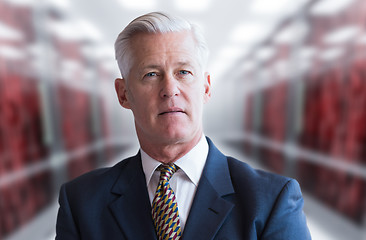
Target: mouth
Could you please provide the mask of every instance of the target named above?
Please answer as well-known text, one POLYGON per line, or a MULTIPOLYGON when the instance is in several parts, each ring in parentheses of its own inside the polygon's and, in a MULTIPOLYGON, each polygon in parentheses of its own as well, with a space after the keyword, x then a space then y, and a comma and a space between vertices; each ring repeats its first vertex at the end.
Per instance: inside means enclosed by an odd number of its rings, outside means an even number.
POLYGON ((157 115, 161 115, 160 116, 162 115, 169 114, 181 113, 185 113, 182 109, 178 108, 172 108, 165 110, 157 115))

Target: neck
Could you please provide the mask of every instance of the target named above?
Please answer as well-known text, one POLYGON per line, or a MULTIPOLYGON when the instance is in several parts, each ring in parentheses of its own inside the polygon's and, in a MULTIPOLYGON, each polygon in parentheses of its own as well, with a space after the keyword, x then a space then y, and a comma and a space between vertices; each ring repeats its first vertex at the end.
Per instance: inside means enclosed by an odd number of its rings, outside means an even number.
POLYGON ((200 140, 202 136, 202 132, 201 134, 199 134, 191 140, 186 142, 178 142, 167 144, 161 144, 153 142, 144 142, 140 141, 141 148, 151 157, 156 160, 165 164, 174 162, 182 157, 195 147, 200 140))

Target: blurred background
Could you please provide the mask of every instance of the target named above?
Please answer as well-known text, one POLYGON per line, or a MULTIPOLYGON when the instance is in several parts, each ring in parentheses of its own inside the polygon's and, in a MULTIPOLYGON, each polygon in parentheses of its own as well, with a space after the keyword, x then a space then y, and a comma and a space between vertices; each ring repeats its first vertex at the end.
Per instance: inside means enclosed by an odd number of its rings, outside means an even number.
POLYGON ((103 0, 0 0, 0 239, 11 240, 29 239, 42 240, 54 239, 56 217, 58 206, 57 200, 60 184, 95 168, 112 165, 127 156, 137 154, 138 146, 131 113, 119 106, 114 91, 113 80, 120 76, 114 57, 113 43, 119 32, 134 18, 144 13, 158 10, 180 15, 199 25, 203 29, 211 51, 209 67, 213 86, 213 97, 206 106, 204 122, 205 133, 227 154, 242 159, 253 166, 295 178, 300 182, 305 200, 305 211, 313 238, 323 240, 352 239, 366 239, 366 0, 225 0, 103 0))

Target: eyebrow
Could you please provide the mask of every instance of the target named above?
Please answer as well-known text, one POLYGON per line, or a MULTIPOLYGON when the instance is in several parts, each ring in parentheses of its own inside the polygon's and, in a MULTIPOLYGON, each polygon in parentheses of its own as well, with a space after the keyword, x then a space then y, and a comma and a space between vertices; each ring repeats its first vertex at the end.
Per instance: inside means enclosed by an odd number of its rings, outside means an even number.
MULTIPOLYGON (((141 67, 141 71, 143 71, 147 69, 160 69, 161 67, 161 65, 157 64, 151 64, 146 66, 145 65, 142 69, 141 67)), ((180 66, 186 66, 193 67, 195 66, 188 61, 178 61, 178 62, 173 65, 180 66)))
POLYGON ((143 70, 148 69, 153 69, 160 68, 160 65, 152 64, 153 65, 149 65, 142 67, 144 68, 140 68, 143 70))
POLYGON ((143 67, 139 69, 138 70, 139 74, 145 74, 147 70, 148 71, 154 69, 160 69, 160 65, 152 64, 150 65, 148 65, 143 67))
POLYGON ((177 66, 187 66, 193 68, 194 68, 194 64, 190 63, 192 62, 186 61, 179 61, 178 63, 177 61, 177 66))

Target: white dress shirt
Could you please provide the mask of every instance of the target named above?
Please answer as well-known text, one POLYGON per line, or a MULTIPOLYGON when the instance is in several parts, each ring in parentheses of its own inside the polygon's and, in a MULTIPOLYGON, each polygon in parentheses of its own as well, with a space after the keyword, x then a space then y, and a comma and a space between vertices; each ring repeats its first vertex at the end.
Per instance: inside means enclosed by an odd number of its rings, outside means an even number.
MULTIPOLYGON (((209 147, 206 139, 203 135, 197 145, 189 152, 181 158, 174 162, 179 168, 177 172, 173 174, 173 175, 169 182, 171 187, 175 194, 178 206, 181 229, 183 232, 188 216, 197 188, 207 158, 209 147)), ((161 163, 151 157, 141 149, 141 153, 142 165, 146 180, 147 187, 151 204, 152 204, 158 184, 160 176, 160 172, 155 170, 161 163)))

